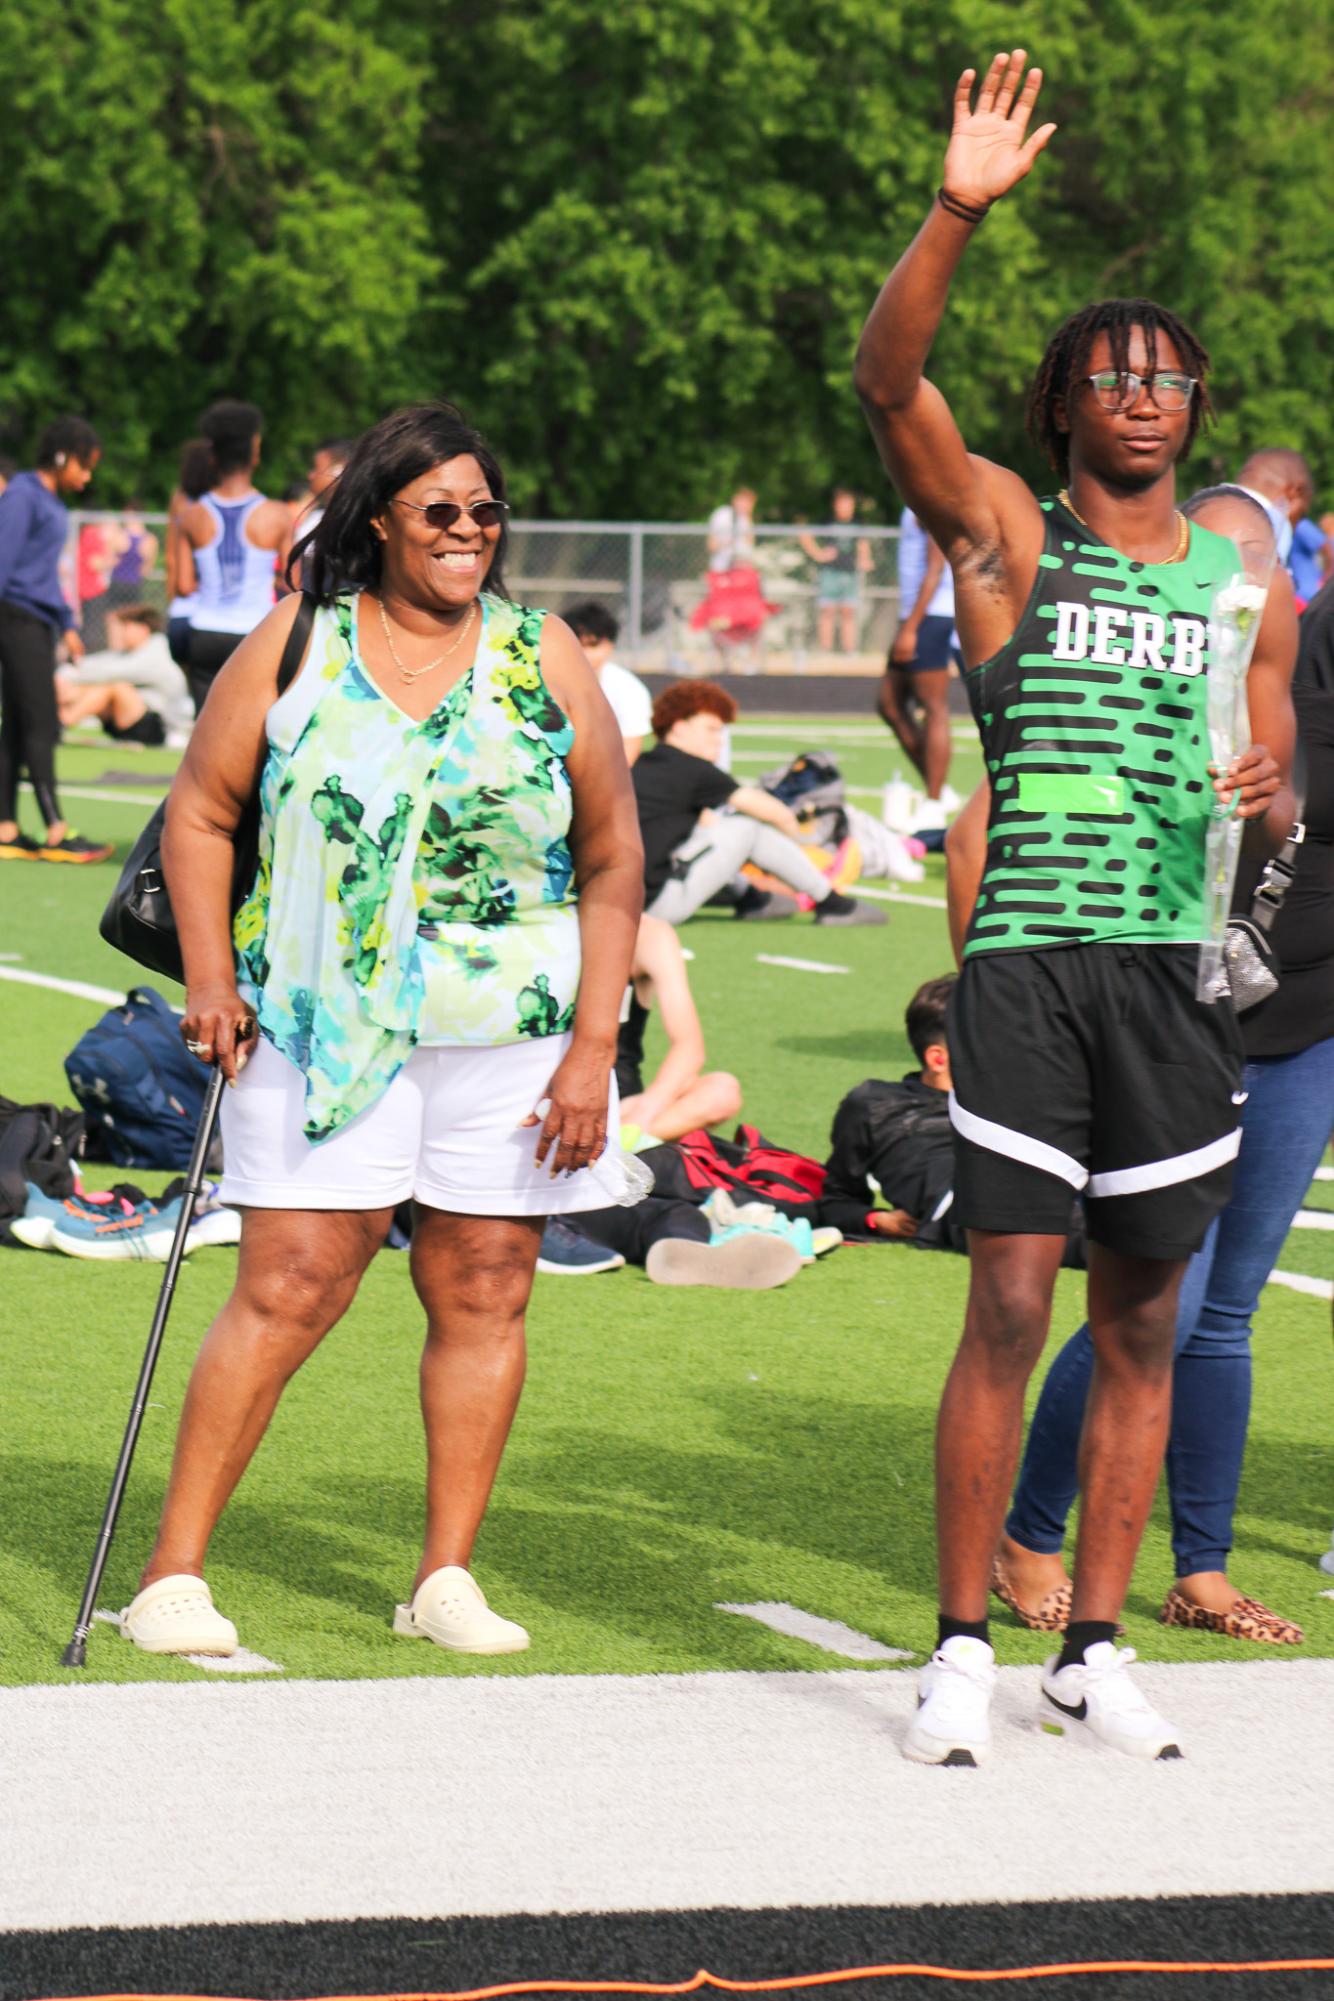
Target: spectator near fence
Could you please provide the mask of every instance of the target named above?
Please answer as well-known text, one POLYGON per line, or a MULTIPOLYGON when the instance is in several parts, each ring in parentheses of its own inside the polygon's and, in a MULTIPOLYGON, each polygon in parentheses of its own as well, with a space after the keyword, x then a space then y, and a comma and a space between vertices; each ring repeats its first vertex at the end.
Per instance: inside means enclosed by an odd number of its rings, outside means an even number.
POLYGON ((820 567, 816 589, 817 645, 823 653, 833 652, 836 634, 844 654, 854 654, 858 647, 863 577, 873 568, 869 541, 854 528, 858 500, 850 488, 838 487, 832 493, 833 526, 798 535, 801 550, 820 567))
POLYGON ((83 863, 106 859, 114 850, 73 833, 62 816, 56 792, 55 754, 59 731, 55 684, 56 644, 62 634, 70 656, 77 660, 84 650, 76 619, 61 589, 59 567, 68 527, 64 498, 84 492, 100 459, 100 442, 90 423, 68 416, 49 425, 39 441, 36 469, 15 475, 0 500, 0 858, 83 863), (21 833, 17 819, 18 780, 25 770, 46 828, 41 842, 21 833))

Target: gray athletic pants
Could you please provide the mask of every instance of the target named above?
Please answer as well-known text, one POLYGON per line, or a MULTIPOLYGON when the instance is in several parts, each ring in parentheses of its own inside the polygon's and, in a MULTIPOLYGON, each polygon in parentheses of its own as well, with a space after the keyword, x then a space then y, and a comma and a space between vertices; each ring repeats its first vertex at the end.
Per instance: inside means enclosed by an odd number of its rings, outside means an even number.
POLYGON ((795 891, 821 902, 829 893, 831 886, 799 845, 773 827, 742 813, 725 814, 697 829, 674 851, 673 873, 649 907, 648 914, 678 926, 686 921, 737 874, 744 862, 751 862, 795 891))

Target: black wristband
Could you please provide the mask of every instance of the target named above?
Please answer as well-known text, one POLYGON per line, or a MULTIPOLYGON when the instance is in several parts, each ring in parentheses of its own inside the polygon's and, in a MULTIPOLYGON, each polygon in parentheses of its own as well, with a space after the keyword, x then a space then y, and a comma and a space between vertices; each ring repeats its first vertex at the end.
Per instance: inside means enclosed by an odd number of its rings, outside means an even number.
POLYGON ((980 224, 989 212, 990 201, 976 206, 948 193, 943 186, 937 190, 936 201, 948 213, 973 225, 980 224))

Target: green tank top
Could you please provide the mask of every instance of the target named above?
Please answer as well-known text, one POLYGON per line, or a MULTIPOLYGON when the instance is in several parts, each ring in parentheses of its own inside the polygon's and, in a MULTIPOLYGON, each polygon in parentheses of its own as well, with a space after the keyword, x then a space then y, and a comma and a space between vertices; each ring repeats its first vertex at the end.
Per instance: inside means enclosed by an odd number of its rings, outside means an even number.
POLYGON ((1016 632, 1000 653, 965 676, 992 788, 986 865, 964 956, 1100 942, 1195 943, 1202 934, 1205 834, 1212 796, 1206 714, 1209 614, 1213 592, 1241 569, 1231 541, 1192 523, 1187 554, 1178 564, 1146 564, 1131 560, 1093 535, 1060 501, 1044 500, 1045 538, 1034 587, 1016 632))

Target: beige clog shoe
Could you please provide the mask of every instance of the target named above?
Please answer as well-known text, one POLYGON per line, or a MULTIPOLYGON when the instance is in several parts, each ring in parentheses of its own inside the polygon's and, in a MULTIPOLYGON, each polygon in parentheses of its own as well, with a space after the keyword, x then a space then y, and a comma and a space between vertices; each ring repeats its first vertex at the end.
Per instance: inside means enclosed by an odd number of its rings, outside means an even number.
POLYGON ((491 1610, 482 1591, 466 1568, 447 1565, 428 1575, 416 1592, 410 1605, 397 1605, 392 1626, 397 1636, 428 1639, 448 1650, 481 1655, 512 1653, 527 1650, 531 1642, 527 1631, 517 1624, 504 1619, 491 1610))
POLYGON ((161 1654, 232 1656, 239 1647, 235 1625, 215 1609, 208 1585, 198 1576, 179 1574, 158 1579, 143 1589, 119 1615, 120 1634, 144 1651, 161 1654))

